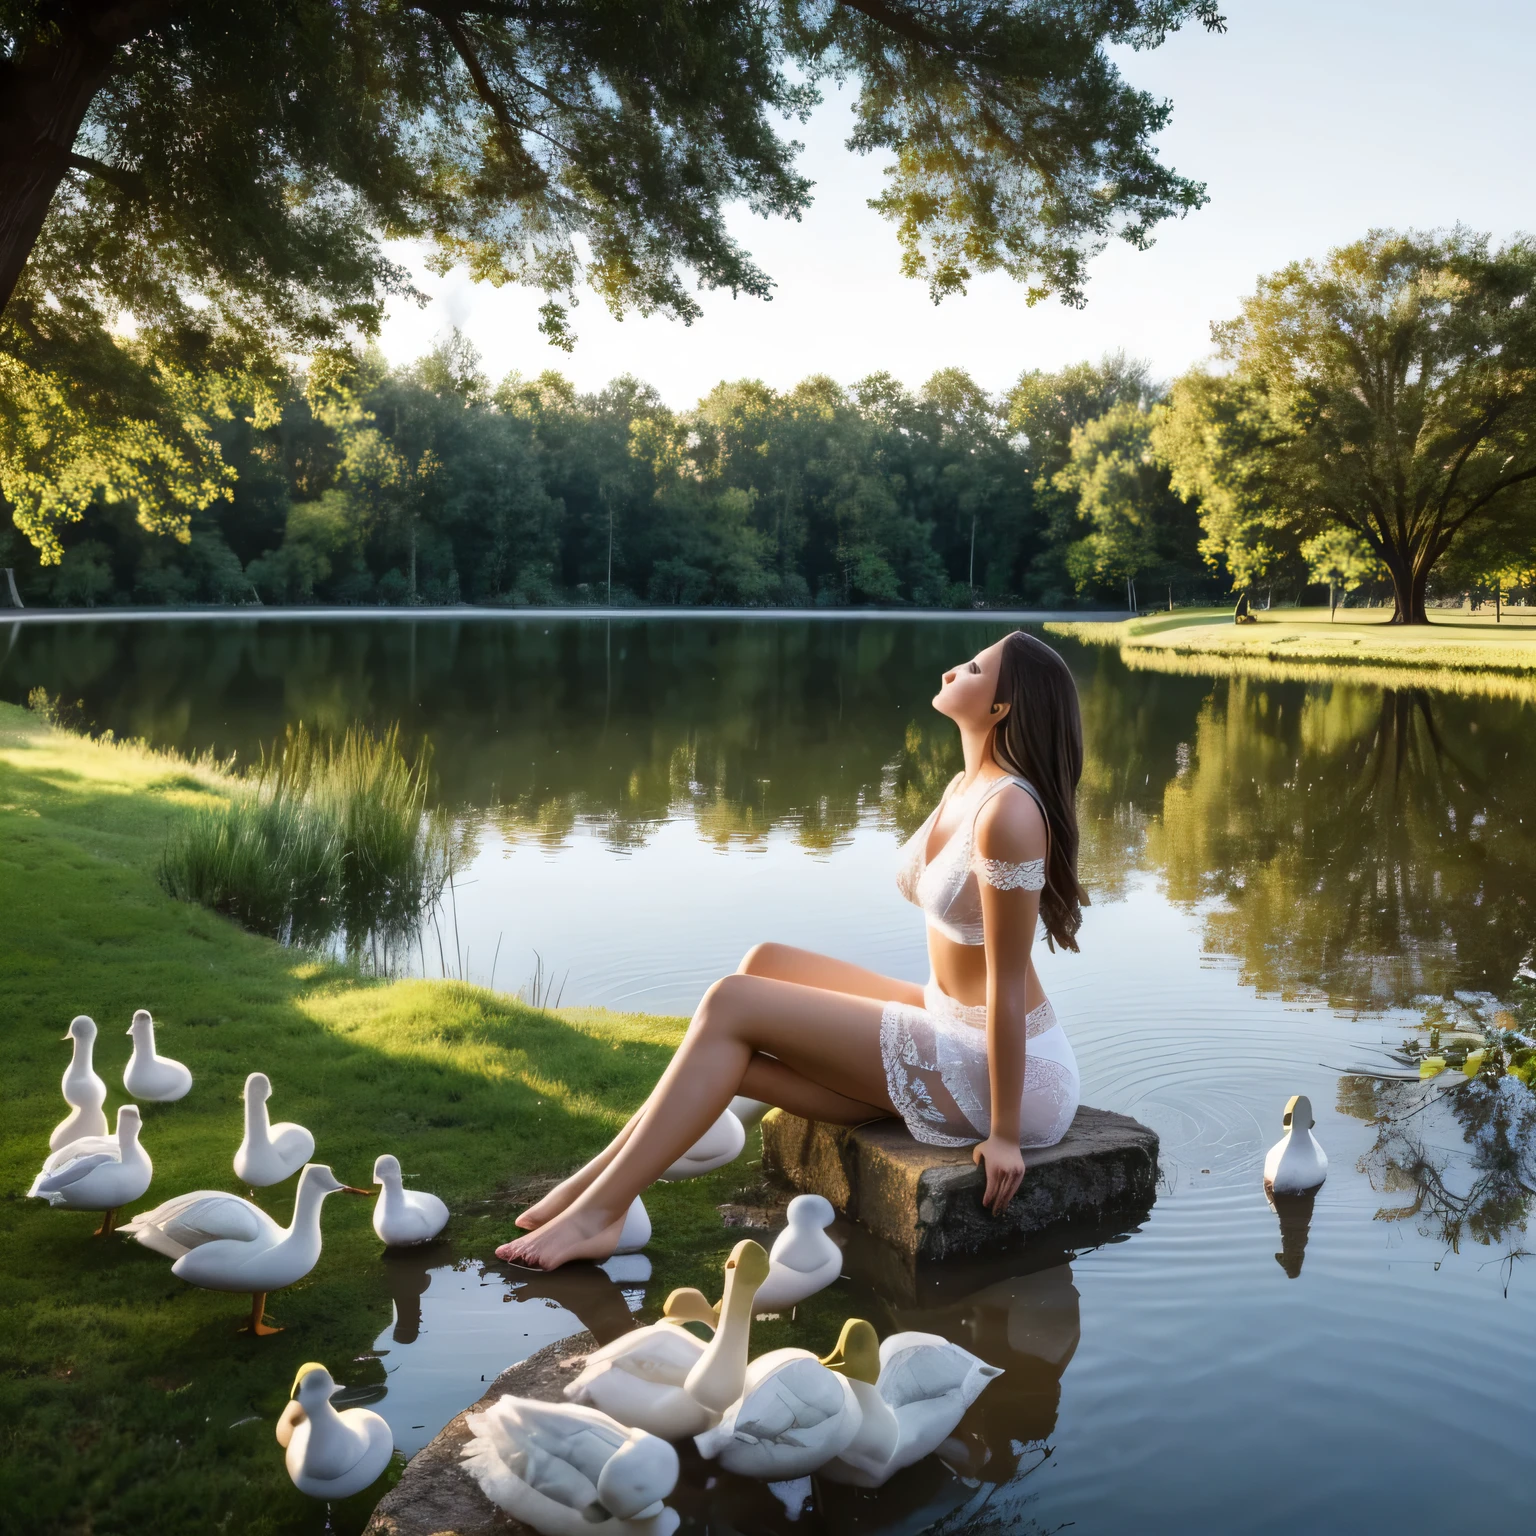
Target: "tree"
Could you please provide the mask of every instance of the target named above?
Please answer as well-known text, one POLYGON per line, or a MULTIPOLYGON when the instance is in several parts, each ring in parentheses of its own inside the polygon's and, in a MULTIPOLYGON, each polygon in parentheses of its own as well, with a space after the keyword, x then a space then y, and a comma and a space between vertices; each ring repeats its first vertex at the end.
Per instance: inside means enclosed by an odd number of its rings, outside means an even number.
POLYGON ((1384 574, 1383 568, 1367 544, 1356 534, 1346 528, 1333 527, 1303 543, 1299 552, 1307 562, 1311 581, 1328 584, 1331 621, 1336 607, 1336 594, 1354 591, 1366 581, 1378 579, 1384 574))
POLYGON ((1077 493, 1056 485, 1056 478, 1071 458, 1073 433, 1124 401, 1148 407, 1154 395, 1148 364, 1119 352, 1105 355, 1098 363, 1082 362, 1049 374, 1038 369, 1022 374, 1006 400, 1008 426, 1025 447, 1033 480, 1033 516, 1041 541, 1024 585, 1031 599, 1051 606, 1062 602, 1075 583, 1066 566, 1066 551, 1081 535, 1077 493))
POLYGON ((1459 229, 1439 234, 1376 232, 1318 262, 1297 262, 1262 280, 1238 318, 1212 329, 1223 357, 1234 366, 1231 382, 1193 380, 1175 395, 1175 410, 1195 413, 1164 440, 1181 488, 1226 492, 1226 506, 1212 496, 1206 528, 1208 552, 1229 552, 1234 533, 1248 540, 1256 529, 1290 542, 1340 527, 1359 536, 1388 570, 1394 587, 1394 623, 1426 623, 1425 592, 1436 566, 1458 542, 1495 536, 1530 547, 1536 515, 1536 243, 1522 237, 1493 252, 1487 239, 1459 229))
POLYGON ((1070 461, 1053 479, 1055 489, 1076 497, 1082 536, 1065 549, 1066 564, 1078 591, 1119 584, 1149 571, 1166 576, 1194 565, 1197 532, 1191 512, 1170 489, 1168 472, 1152 453, 1153 424, 1163 407, 1146 410, 1126 400, 1072 433, 1070 461))
POLYGON ((806 117, 825 78, 858 80, 854 152, 889 151, 896 161, 879 209, 896 224, 904 268, 941 297, 990 269, 1080 304, 1086 261, 1114 233, 1141 247, 1158 221, 1200 206, 1204 189, 1160 165, 1151 146, 1171 109, 1122 80, 1108 50, 1154 47, 1191 18, 1222 31, 1214 0, 941 0, 724 0, 661 8, 604 0, 401 0, 375 4, 247 0, 0 0, 0 481, 22 528, 50 563, 60 558, 59 525, 81 518, 99 493, 132 499, 143 524, 186 537, 189 511, 227 495, 229 472, 206 425, 229 406, 213 377, 227 373, 261 409, 275 408, 282 357, 376 328, 387 296, 412 291, 381 245, 386 237, 428 240, 440 269, 462 262, 476 279, 529 284, 547 295, 542 328, 568 345, 570 309, 584 283, 614 310, 697 317, 694 284, 768 297, 772 281, 727 231, 726 208, 739 201, 762 216, 798 217, 811 193, 773 119, 806 117))

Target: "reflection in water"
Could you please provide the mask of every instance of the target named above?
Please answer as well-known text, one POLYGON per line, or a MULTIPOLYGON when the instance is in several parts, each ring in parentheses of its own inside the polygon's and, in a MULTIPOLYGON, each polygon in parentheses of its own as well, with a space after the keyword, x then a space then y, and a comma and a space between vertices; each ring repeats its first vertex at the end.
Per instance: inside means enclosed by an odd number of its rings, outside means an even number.
POLYGON ((1275 1254, 1276 1261, 1291 1280, 1301 1275, 1317 1191, 1313 1190, 1299 1194, 1266 1194, 1271 1206, 1278 1215, 1282 1250, 1275 1254))

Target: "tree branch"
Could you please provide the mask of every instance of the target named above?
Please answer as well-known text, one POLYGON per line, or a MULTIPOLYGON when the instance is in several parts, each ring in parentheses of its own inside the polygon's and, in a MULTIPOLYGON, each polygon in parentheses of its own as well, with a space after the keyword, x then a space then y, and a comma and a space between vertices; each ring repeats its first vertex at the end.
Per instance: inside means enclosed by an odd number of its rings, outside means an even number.
POLYGON ((141 199, 147 196, 147 189, 139 173, 115 166, 91 157, 72 152, 66 157, 69 168, 83 173, 105 182, 141 199))
POLYGON ((925 27, 911 16, 882 0, 836 0, 839 4, 864 16, 868 19, 911 42, 919 43, 923 47, 951 53, 957 51, 949 40, 925 27))

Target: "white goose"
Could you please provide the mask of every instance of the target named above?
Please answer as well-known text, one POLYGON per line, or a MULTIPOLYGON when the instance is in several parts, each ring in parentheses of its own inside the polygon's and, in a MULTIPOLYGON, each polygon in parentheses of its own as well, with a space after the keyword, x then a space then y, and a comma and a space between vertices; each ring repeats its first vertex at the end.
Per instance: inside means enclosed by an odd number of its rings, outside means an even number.
POLYGON ((148 1010, 140 1009, 134 1013, 128 1033, 133 1041, 132 1053, 123 1075, 125 1091, 133 1098, 149 1102, 174 1102, 185 1096, 191 1088, 193 1079, 190 1070, 180 1062, 157 1054, 153 1020, 148 1010))
POLYGON ((679 1515, 663 1502, 676 1485, 679 1468, 677 1452, 663 1440, 636 1429, 627 1429, 597 1410, 571 1403, 543 1403, 505 1395, 485 1411, 465 1416, 472 1437, 462 1452, 464 1467, 495 1505, 547 1536, 671 1536, 679 1524, 679 1515))
MULTIPOLYGON (((566 1399, 601 1410, 618 1422, 670 1441, 689 1438, 716 1423, 719 1414, 694 1400, 684 1388, 690 1373, 709 1347, 681 1324, 692 1321, 716 1327, 720 1309, 712 1308, 698 1290, 680 1288, 665 1299, 663 1321, 629 1333, 590 1354, 580 1374, 563 1388, 566 1399)), ((730 1358, 739 1361, 739 1377, 745 1379, 747 1349, 743 1343, 730 1358)), ((749 1323, 748 1315, 738 1302, 739 1328, 749 1323)), ((720 1396, 732 1388, 729 1376, 718 1385, 720 1396)), ((731 1288, 733 1270, 727 1267, 727 1289, 731 1288)), ((735 1379, 735 1391, 740 1391, 740 1379, 735 1379)))
POLYGON ((371 1191, 343 1185, 326 1165, 306 1165, 299 1179, 291 1224, 285 1229, 251 1201, 223 1192, 200 1190, 164 1202, 123 1226, 120 1231, 155 1251, 173 1259, 172 1274, 204 1289, 250 1293, 252 1300, 249 1331, 261 1337, 282 1331, 262 1321, 267 1293, 292 1285, 312 1270, 321 1253, 320 1208, 327 1194, 340 1191, 371 1197, 371 1191))
POLYGON ((898 1332, 879 1345, 873 1327, 859 1320, 848 1321, 833 1355, 841 1360, 861 1409, 861 1428, 839 1457, 822 1466, 818 1474, 830 1480, 865 1487, 881 1487, 894 1473, 932 1453, 951 1435, 971 1403, 1002 1371, 938 1335, 920 1332, 898 1332))
POLYGON ((1265 1189, 1274 1194, 1298 1194, 1319 1188, 1326 1179, 1328 1164, 1327 1156, 1311 1132, 1315 1122, 1309 1100, 1305 1095, 1295 1095, 1286 1104, 1283 1121, 1287 1134, 1269 1150, 1264 1163, 1265 1189))
POLYGON ((121 1207, 141 1198, 148 1188, 153 1174, 152 1162, 140 1142, 141 1117, 137 1105, 124 1105, 119 1108, 116 1135, 83 1137, 50 1154, 27 1194, 45 1199, 53 1206, 105 1212, 96 1235, 110 1235, 114 1214, 121 1207))
POLYGON ((702 1457, 718 1460, 728 1472, 780 1483, 809 1475, 843 1453, 859 1431, 863 1415, 847 1374, 852 1367, 835 1352, 822 1360, 802 1349, 779 1349, 763 1355, 748 1366, 740 1398, 726 1409, 718 1425, 695 1436, 695 1444, 702 1457))
POLYGON ((50 1150, 55 1152, 84 1137, 106 1137, 110 1129, 103 1109, 107 1091, 105 1082, 93 1070, 93 1049, 97 1034, 97 1025, 89 1016, 81 1015, 73 1019, 63 1039, 73 1041, 71 1061, 62 1078, 62 1094, 72 1112, 55 1127, 50 1137, 50 1150))
POLYGON ((392 1248, 429 1243, 440 1234, 449 1219, 449 1209, 439 1197, 428 1192, 404 1189, 399 1160, 393 1154, 382 1154, 375 1161, 372 1181, 381 1188, 373 1216, 373 1227, 379 1239, 392 1248))
POLYGON ((338 1411, 329 1400, 341 1390, 324 1365, 311 1361, 300 1367, 290 1392, 291 1400, 277 1421, 275 1434, 278 1444, 286 1450, 285 1463, 290 1478, 299 1491, 318 1499, 343 1499, 364 1490, 383 1473, 393 1454, 393 1435, 385 1419, 364 1407, 338 1411))
POLYGON ((244 1137, 232 1161, 236 1175, 252 1188, 270 1187, 282 1181, 307 1163, 314 1151, 314 1137, 307 1129, 295 1123, 283 1122, 274 1126, 270 1122, 266 1103, 272 1092, 270 1080, 264 1073, 253 1072, 247 1078, 244 1088, 244 1137))
POLYGON ((711 1172, 732 1162, 740 1155, 745 1145, 746 1133, 741 1121, 728 1107, 694 1144, 660 1175, 663 1180, 676 1181, 695 1177, 711 1172))
POLYGON ((789 1309, 837 1281, 842 1271, 843 1254, 825 1231, 836 1217, 832 1204, 820 1195, 804 1194, 791 1199, 786 1211, 787 1225, 772 1244, 768 1277, 756 1295, 755 1310, 758 1315, 789 1309))

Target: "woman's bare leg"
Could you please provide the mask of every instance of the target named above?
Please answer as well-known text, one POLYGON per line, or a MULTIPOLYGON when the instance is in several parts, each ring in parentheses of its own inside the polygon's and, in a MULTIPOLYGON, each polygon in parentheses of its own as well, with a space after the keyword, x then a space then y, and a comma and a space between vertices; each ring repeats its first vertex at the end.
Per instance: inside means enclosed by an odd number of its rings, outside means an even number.
MULTIPOLYGON (((755 944, 742 959, 737 974, 762 976, 847 995, 923 1005, 922 988, 917 984, 892 978, 836 958, 776 942, 755 944)), ((814 1095, 830 1093, 790 1072, 769 1075, 754 1088, 745 1079, 741 1092, 796 1114, 836 1123, 856 1124, 881 1112, 835 1093, 832 1100, 814 1095), (810 1105, 821 1105, 834 1112, 810 1113, 810 1105)), ((609 1165, 628 1139, 644 1110, 643 1105, 603 1151, 519 1215, 515 1224, 523 1230, 534 1230, 568 1207, 609 1165)))
POLYGON ((763 1055, 846 1104, 892 1114, 879 1047, 881 1001, 759 976, 736 974, 714 984, 705 995, 682 1043, 617 1153, 566 1210, 497 1252, 511 1261, 548 1269, 578 1258, 604 1258, 611 1254, 630 1203, 709 1127, 745 1082, 755 1056, 763 1055))
POLYGON ((834 957, 776 942, 766 942, 752 946, 738 966, 738 974, 762 976, 849 995, 923 1006, 922 984, 899 980, 834 957))

